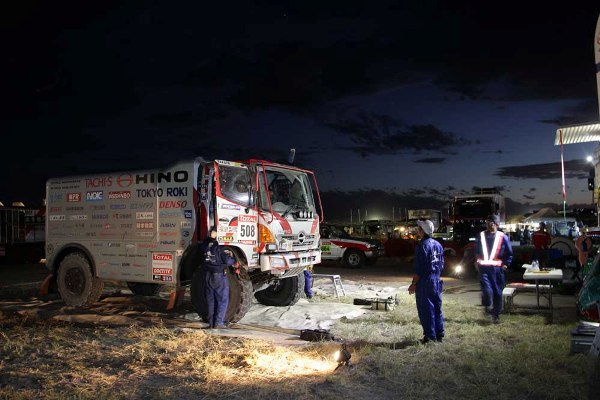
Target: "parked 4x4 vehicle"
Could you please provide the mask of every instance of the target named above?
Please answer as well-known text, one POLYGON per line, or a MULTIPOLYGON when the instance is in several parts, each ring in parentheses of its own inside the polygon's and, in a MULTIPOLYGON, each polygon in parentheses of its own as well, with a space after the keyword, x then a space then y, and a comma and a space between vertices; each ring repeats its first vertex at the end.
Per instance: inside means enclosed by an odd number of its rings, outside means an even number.
POLYGON ((321 243, 321 258, 325 260, 341 260, 347 268, 359 268, 365 265, 373 265, 379 256, 383 256, 385 253, 384 243, 378 240, 351 236, 344 231, 343 227, 334 224, 326 223, 322 223, 320 227, 321 243))

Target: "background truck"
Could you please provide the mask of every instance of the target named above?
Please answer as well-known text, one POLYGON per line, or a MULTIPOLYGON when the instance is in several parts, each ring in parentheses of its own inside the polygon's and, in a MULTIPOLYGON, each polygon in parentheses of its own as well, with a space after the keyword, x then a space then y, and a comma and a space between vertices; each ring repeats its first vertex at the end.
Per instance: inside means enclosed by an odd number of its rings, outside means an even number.
POLYGON ((44 242, 45 238, 44 227, 44 219, 45 207, 35 208, 26 207, 20 202, 16 202, 11 206, 4 206, 0 204, 0 263, 12 264, 33 263, 39 262, 44 256, 44 242))
POLYGON ((485 220, 487 216, 494 214, 499 216, 501 226, 505 225, 505 200, 502 194, 495 188, 481 188, 468 195, 458 195, 454 197, 450 205, 449 213, 452 224, 452 239, 443 243, 448 273, 458 276, 476 275, 475 258, 475 244, 479 233, 487 228, 485 220))
POLYGON ((230 300, 226 316, 226 321, 235 322, 242 318, 250 307, 253 294, 261 304, 281 306, 294 304, 303 291, 304 281, 302 273, 305 268, 320 262, 319 231, 322 209, 314 174, 307 170, 260 160, 239 162, 197 159, 179 162, 164 169, 57 178, 47 180, 46 261, 62 299, 70 306, 86 306, 98 300, 105 280, 125 282, 134 294, 154 295, 165 285, 180 289, 189 285, 193 306, 204 320, 207 314, 202 275, 194 273, 200 262, 197 243, 205 238, 211 226, 217 226, 218 241, 232 253, 241 266, 241 275, 230 274, 230 300))
POLYGON ((449 213, 453 226, 453 240, 459 244, 464 246, 469 242, 475 241, 478 233, 486 229, 485 218, 489 215, 494 214, 499 216, 500 220, 500 225, 504 225, 506 216, 505 209, 505 201, 503 196, 496 188, 483 188, 475 191, 471 194, 467 195, 459 195, 455 196, 451 203, 449 213))

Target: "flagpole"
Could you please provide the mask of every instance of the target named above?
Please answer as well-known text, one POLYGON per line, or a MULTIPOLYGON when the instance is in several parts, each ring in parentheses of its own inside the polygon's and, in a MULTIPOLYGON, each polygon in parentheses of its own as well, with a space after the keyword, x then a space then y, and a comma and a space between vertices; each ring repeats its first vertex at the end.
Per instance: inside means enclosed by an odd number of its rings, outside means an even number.
POLYGON ((564 151, 563 140, 562 129, 559 130, 560 144, 561 164, 562 184, 563 206, 563 218, 566 224, 566 185, 565 181, 564 164, 564 151))

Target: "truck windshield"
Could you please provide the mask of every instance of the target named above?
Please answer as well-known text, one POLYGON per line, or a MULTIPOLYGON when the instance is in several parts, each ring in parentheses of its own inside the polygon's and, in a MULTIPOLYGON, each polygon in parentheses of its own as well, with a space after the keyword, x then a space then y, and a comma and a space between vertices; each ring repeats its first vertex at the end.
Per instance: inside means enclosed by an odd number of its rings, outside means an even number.
POLYGON ((264 174, 259 172, 259 206, 262 210, 269 211, 269 196, 273 211, 282 214, 289 213, 295 211, 310 211, 316 214, 316 210, 310 182, 306 173, 301 171, 290 170, 273 167, 267 167, 264 174))
POLYGON ((467 200, 465 201, 457 202, 455 206, 455 216, 458 218, 484 218, 488 215, 494 213, 493 207, 489 201, 479 200, 467 200))
POLYGON ((250 176, 247 168, 243 167, 227 165, 219 165, 218 169, 219 175, 219 184, 221 195, 230 200, 246 207, 252 206, 250 176))

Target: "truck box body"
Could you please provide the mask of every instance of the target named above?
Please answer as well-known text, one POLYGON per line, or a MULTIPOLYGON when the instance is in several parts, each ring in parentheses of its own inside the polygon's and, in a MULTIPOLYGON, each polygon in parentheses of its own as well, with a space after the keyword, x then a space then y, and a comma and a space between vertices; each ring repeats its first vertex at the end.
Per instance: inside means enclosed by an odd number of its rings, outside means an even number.
POLYGON ((320 262, 319 237, 319 217, 307 177, 313 174, 298 168, 254 160, 248 162, 212 161, 197 159, 179 162, 165 169, 110 173, 48 179, 47 184, 46 250, 47 268, 56 273, 66 255, 75 252, 83 253, 88 260, 94 276, 104 280, 175 285, 188 284, 198 263, 193 251, 212 226, 217 226, 219 242, 234 253, 256 288, 275 279, 296 276, 309 266, 320 262), (293 190, 299 193, 303 203, 292 203, 293 190), (278 199, 284 193, 287 197, 278 199))

